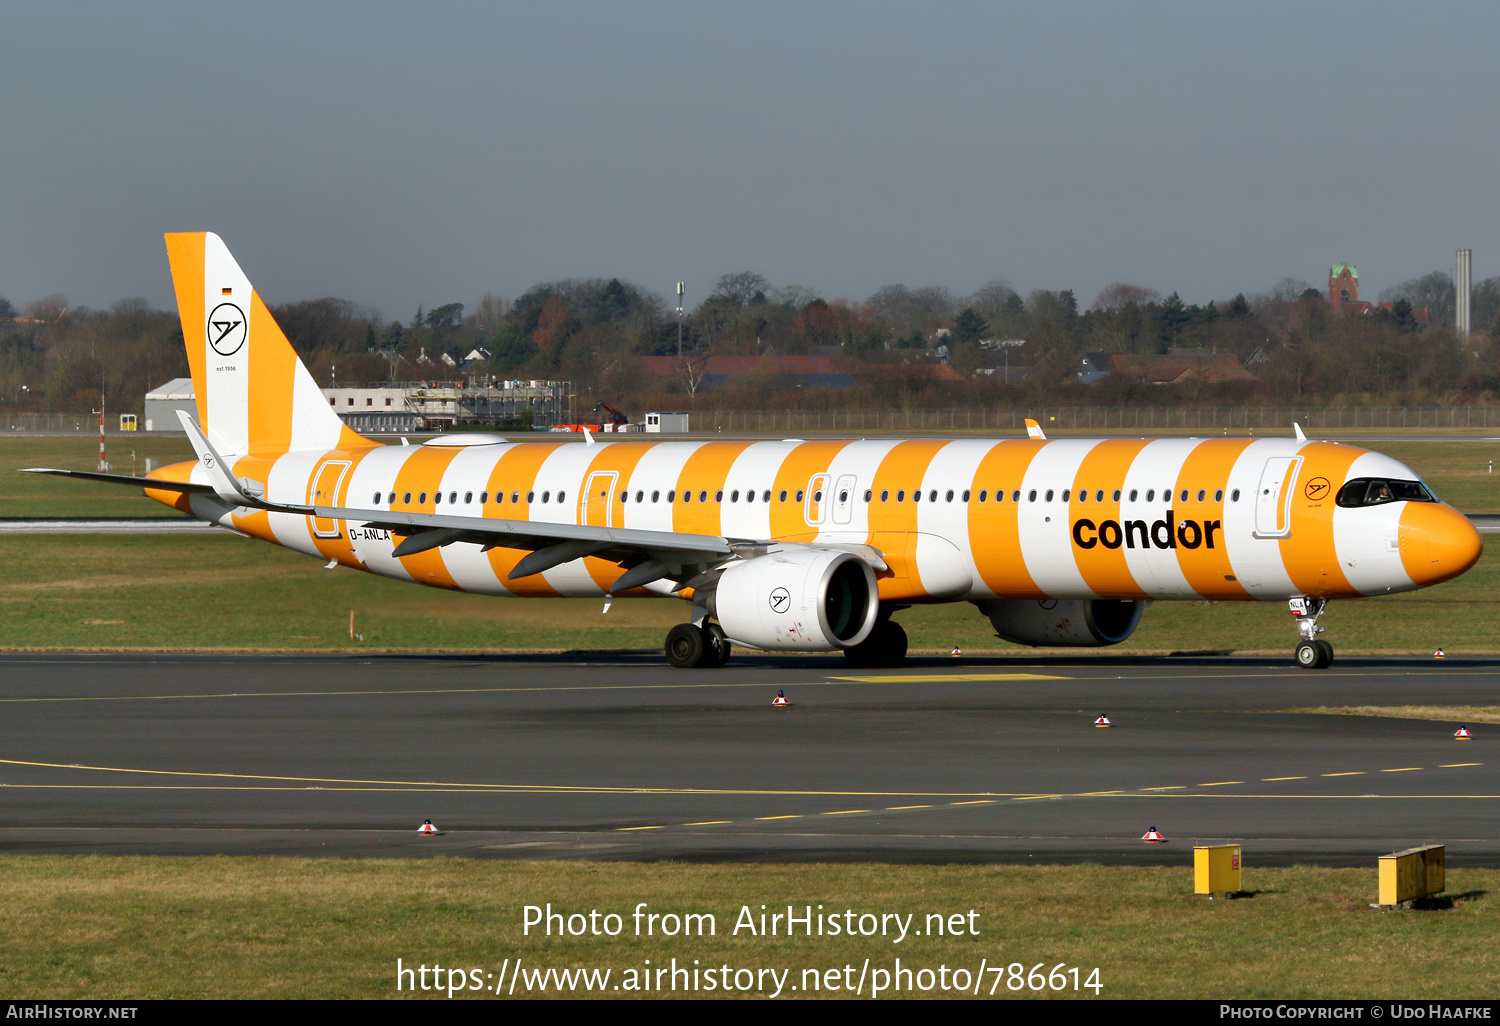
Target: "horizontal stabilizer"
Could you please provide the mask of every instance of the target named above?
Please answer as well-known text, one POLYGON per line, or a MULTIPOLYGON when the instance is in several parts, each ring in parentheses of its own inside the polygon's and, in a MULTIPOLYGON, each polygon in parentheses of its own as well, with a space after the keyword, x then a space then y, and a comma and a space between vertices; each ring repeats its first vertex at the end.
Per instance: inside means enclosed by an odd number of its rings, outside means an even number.
POLYGON ((115 484, 135 485, 139 487, 187 493, 212 493, 216 490, 209 484, 173 481, 153 478, 93 472, 76 471, 48 468, 23 468, 18 472, 44 474, 77 478, 115 484))

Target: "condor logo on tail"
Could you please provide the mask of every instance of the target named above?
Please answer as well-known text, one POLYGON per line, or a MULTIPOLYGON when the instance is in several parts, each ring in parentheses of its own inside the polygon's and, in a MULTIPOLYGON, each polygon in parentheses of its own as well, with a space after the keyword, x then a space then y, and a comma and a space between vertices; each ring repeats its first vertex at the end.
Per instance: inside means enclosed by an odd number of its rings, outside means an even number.
POLYGON ((1197 549, 1201 547, 1215 549, 1215 537, 1222 529, 1222 520, 1199 521, 1190 519, 1176 521, 1174 511, 1169 508, 1164 519, 1156 520, 1149 525, 1143 520, 1128 520, 1123 523, 1110 519, 1098 524, 1087 518, 1076 520, 1072 527, 1072 539, 1078 547, 1087 550, 1102 544, 1106 549, 1119 549, 1123 544, 1126 548, 1197 549))

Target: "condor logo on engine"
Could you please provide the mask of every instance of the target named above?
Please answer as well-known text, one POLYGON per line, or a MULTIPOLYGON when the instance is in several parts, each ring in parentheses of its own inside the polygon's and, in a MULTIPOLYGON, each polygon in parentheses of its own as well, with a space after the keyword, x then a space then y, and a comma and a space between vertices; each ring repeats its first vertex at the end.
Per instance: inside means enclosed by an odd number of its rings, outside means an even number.
POLYGON ((779 614, 787 612, 790 606, 791 598, 787 588, 777 587, 770 593, 769 598, 770 609, 779 614))
POLYGON ((1215 549, 1215 537, 1222 529, 1222 521, 1185 519, 1177 522, 1173 509, 1168 508, 1165 518, 1148 524, 1143 520, 1120 521, 1109 519, 1097 524, 1092 520, 1085 518, 1075 521, 1072 527, 1072 537, 1075 544, 1082 549, 1092 549, 1101 544, 1108 549, 1128 548, 1195 549, 1201 547, 1215 549))

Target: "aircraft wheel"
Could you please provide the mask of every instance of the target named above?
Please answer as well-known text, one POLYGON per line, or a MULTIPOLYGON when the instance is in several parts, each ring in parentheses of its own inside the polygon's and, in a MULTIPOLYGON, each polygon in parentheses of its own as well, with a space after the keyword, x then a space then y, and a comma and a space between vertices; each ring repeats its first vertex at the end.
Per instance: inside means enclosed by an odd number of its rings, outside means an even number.
POLYGON ((1323 656, 1320 666, 1325 667, 1329 666, 1334 660, 1334 650, 1332 644, 1322 639, 1318 639, 1315 643, 1321 651, 1323 656))
POLYGON ((709 648, 708 640, 703 630, 691 623, 675 625, 668 633, 665 644, 665 654, 670 665, 676 668, 693 668, 704 664, 709 648))
POLYGON ((731 645, 725 633, 718 624, 708 623, 702 629, 707 643, 707 647, 702 664, 707 667, 722 667, 729 661, 731 653, 731 645))
POLYGON ((1320 669, 1326 667, 1331 657, 1331 646, 1326 654, 1317 641, 1302 641, 1295 650, 1295 657, 1299 666, 1305 669, 1320 669))

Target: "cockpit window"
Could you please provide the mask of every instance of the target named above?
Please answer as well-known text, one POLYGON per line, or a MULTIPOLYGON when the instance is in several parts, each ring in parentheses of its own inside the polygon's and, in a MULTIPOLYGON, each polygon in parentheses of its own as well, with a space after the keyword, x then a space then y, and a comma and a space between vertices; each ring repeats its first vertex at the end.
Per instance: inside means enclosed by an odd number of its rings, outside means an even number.
POLYGON ((1346 483, 1340 491, 1336 499, 1337 505, 1344 507, 1357 507, 1374 506, 1396 501, 1436 502, 1435 498, 1420 482, 1412 481, 1373 479, 1355 479, 1346 483))

